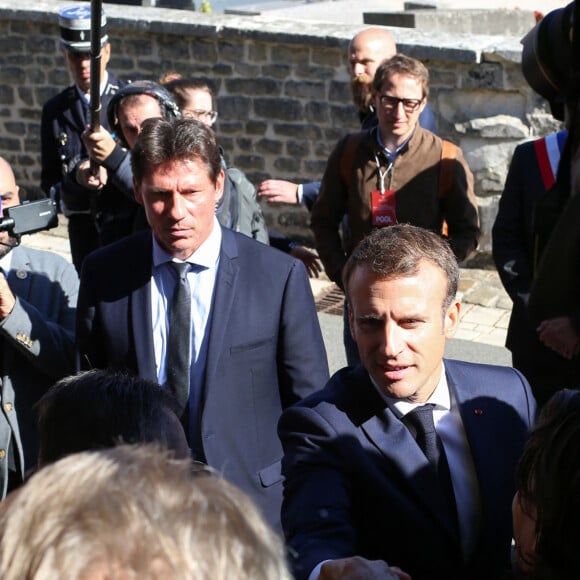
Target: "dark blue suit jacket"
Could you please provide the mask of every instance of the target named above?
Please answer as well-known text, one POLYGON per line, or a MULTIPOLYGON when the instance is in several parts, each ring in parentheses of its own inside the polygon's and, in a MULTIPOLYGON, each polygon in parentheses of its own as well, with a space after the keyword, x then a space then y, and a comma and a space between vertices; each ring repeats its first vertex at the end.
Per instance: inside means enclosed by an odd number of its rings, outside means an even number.
MULTIPOLYGON (((201 426, 202 445, 208 464, 223 473, 226 478, 243 489, 259 504, 270 523, 278 528, 282 490, 280 462, 282 449, 276 433, 276 425, 282 410, 307 395, 323 387, 328 378, 327 359, 307 274, 301 262, 245 236, 222 228, 222 242, 210 322, 201 426)), ((152 232, 142 232, 91 254, 83 266, 78 308, 77 334, 82 364, 100 368, 127 369, 148 379, 157 380, 152 329, 150 282, 152 255, 152 232)))
POLYGON ((511 503, 514 492, 514 471, 535 413, 535 403, 523 375, 510 368, 479 365, 447 360, 445 364, 448 383, 459 409, 476 469, 481 501, 476 549, 469 561, 465 562, 451 512, 426 458, 405 426, 388 407, 372 385, 366 372, 361 366, 341 370, 333 376, 325 388, 284 413, 279 424, 279 432, 284 447, 283 472, 286 477, 282 521, 294 562, 294 572, 298 580, 307 578, 314 566, 322 561, 359 555, 369 559, 381 559, 410 573, 414 580, 459 579, 497 579, 502 569, 509 568, 511 535, 511 503))

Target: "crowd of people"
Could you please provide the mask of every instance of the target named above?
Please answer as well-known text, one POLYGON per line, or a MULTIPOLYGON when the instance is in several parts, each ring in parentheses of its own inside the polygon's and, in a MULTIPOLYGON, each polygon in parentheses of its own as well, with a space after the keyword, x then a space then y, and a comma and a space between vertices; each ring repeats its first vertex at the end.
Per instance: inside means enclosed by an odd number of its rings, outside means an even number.
MULTIPOLYGON (((176 73, 125 83, 108 71, 110 48, 106 18, 102 18, 101 124, 89 128, 89 5, 60 11, 62 49, 74 83, 47 102, 42 111, 42 187, 67 217, 73 264, 49 252, 28 249, 10 232, 0 232, 0 335, 2 342, 2 411, 0 415, 0 577, 89 579, 156 578, 483 580, 574 578, 577 568, 580 401, 577 367, 580 340, 574 316, 547 318, 535 326, 526 309, 535 263, 531 216, 537 196, 551 187, 540 154, 566 139, 566 132, 516 148, 494 229, 494 259, 514 305, 507 346, 513 351, 513 368, 445 359, 445 342, 456 334, 462 306, 457 297, 459 263, 478 247, 479 217, 471 173, 459 147, 436 136, 435 116, 428 103, 430 73, 422 62, 399 53, 389 31, 372 27, 354 35, 348 50, 353 99, 361 117, 361 131, 345 136, 335 145, 320 183, 298 184, 272 178, 254 187, 241 170, 228 166, 214 127, 219 113, 210 82, 176 73), (309 280, 323 269, 345 292, 344 339, 349 365, 331 377, 309 280), (318 255, 267 229, 259 201, 304 203, 310 211, 318 255)), ((19 189, 8 161, 0 159, 0 188, 3 208, 19 204, 19 189)))

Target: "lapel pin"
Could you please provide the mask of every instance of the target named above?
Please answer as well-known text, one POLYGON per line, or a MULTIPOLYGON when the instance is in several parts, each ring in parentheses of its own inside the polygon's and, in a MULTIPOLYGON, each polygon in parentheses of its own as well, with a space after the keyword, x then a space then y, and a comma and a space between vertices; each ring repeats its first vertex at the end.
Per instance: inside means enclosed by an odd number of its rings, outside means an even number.
POLYGON ((26 278, 27 276, 27 272, 24 270, 17 270, 16 274, 17 278, 21 279, 21 280, 26 278))
POLYGON ((483 410, 481 409, 475 409, 474 411, 475 415, 480 416, 483 414, 483 410))

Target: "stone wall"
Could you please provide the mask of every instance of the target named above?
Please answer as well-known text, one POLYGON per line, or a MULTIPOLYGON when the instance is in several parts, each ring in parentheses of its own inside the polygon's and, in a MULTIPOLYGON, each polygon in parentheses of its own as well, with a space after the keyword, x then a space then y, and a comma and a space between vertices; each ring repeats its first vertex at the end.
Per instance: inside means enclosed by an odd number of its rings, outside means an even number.
MULTIPOLYGON (((357 129, 357 119, 350 101, 345 51, 350 37, 359 29, 348 25, 272 20, 265 16, 251 17, 199 14, 194 12, 106 4, 113 52, 110 68, 125 79, 156 78, 163 72, 171 70, 211 80, 218 96, 218 129, 229 163, 245 171, 256 184, 268 176, 299 181, 319 180, 324 170, 326 159, 337 140, 346 132, 357 129)), ((541 100, 526 85, 519 67, 521 48, 517 37, 434 34, 401 28, 392 30, 402 51, 423 60, 431 71, 431 103, 438 119, 440 134, 461 146, 473 171, 482 217, 483 249, 489 248, 489 233, 513 147, 521 141, 558 128, 541 100)), ((0 0, 0 153, 12 163, 20 183, 30 199, 39 195, 39 125, 42 103, 71 82, 59 49, 57 15, 59 7, 75 3, 21 0, 16 8, 12 2, 0 0)), ((267 207, 267 218, 275 227, 311 244, 307 212, 300 207, 267 207)))

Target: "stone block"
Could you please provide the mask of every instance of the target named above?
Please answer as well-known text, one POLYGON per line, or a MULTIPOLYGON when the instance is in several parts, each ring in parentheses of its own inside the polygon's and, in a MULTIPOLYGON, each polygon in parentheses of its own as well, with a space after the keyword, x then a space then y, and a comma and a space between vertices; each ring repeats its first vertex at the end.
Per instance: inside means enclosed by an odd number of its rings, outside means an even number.
POLYGON ((267 45, 260 43, 252 43, 248 45, 248 58, 250 62, 257 62, 255 63, 264 62, 268 62, 268 49, 267 45))
POLYGON ((159 39, 157 43, 158 53, 161 58, 180 59, 186 59, 190 58, 189 43, 185 42, 180 42, 176 43, 174 37, 168 36, 168 37, 159 39))
POLYGON ((217 46, 218 55, 217 58, 221 61, 236 63, 247 61, 245 57, 245 44, 241 42, 227 41, 218 41, 217 46))
POLYGON ((321 101, 309 101, 305 106, 305 120, 309 122, 322 123, 327 123, 329 119, 330 108, 327 102, 321 101))
POLYGON ((222 62, 218 55, 218 51, 215 43, 201 40, 197 38, 191 43, 191 52, 194 62, 205 62, 209 63, 218 62, 222 62))
POLYGON ((254 111, 257 116, 274 120, 295 121, 301 121, 303 114, 303 106, 299 101, 291 99, 277 98, 265 98, 262 97, 254 99, 254 111))
POLYGON ((262 77, 261 72, 261 67, 258 65, 245 62, 236 62, 233 68, 236 74, 242 77, 247 78, 259 79, 262 77))
POLYGON ((233 72, 233 66, 221 63, 217 63, 209 68, 215 75, 226 76, 230 76, 233 72))
POLYGON ((530 134, 529 128, 517 117, 506 115, 497 115, 492 117, 471 119, 463 123, 459 123, 455 124, 455 129, 458 133, 469 134, 476 134, 483 138, 500 139, 508 139, 519 140, 528 138, 530 134))
POLYGON ((467 89, 480 89, 503 90, 503 69, 499 63, 480 63, 480 64, 470 66, 464 79, 462 84, 462 88, 467 89))
POLYGON ((270 53, 272 62, 285 63, 296 65, 301 65, 304 63, 310 63, 310 48, 305 46, 302 47, 298 46, 285 45, 283 44, 279 45, 273 44, 270 53))
POLYGON ((327 50, 318 48, 312 51, 311 58, 313 64, 321 65, 325 67, 332 67, 337 68, 343 65, 343 60, 341 54, 335 50, 327 50))
POLYGON ((521 119, 525 117, 525 99, 522 94, 515 92, 507 92, 480 90, 452 90, 440 89, 438 95, 437 109, 440 117, 453 123, 465 122, 471 119, 493 117, 499 115, 507 115, 521 119))
POLYGON ((352 98, 350 88, 350 84, 345 82, 334 81, 330 83, 329 92, 329 96, 328 100, 331 102, 348 103, 350 104, 352 98))
POLYGON ((250 135, 254 135, 258 136, 263 135, 266 133, 268 125, 266 122, 260 121, 251 120, 246 122, 245 127, 246 134, 250 135))
POLYGON ((321 100, 326 98, 326 88, 324 82, 302 81, 296 81, 288 80, 284 86, 284 92, 286 96, 296 98, 321 100))
POLYGON ((21 135, 25 134, 25 130, 26 126, 23 122, 5 122, 4 126, 6 133, 16 135, 21 135))
MULTIPOLYGON (((29 107, 33 107, 35 103, 34 102, 34 97, 33 92, 29 86, 24 86, 22 87, 18 87, 17 94, 20 101, 29 107)), ((30 114, 30 109, 20 109, 19 114, 23 119, 32 118, 28 115, 30 114)), ((33 112, 37 115, 39 111, 36 110, 33 112)))
POLYGON ((248 138, 244 137, 240 138, 236 138, 236 144, 240 151, 251 152, 253 147, 252 144, 252 140, 248 138))
POLYGON ((267 138, 259 139, 256 144, 255 149, 257 153, 264 154, 279 155, 282 151, 282 143, 278 140, 271 139, 267 138))
POLYGON ((282 82, 267 78, 230 78, 225 80, 225 88, 229 94, 244 95, 248 95, 252 96, 263 95, 275 96, 281 94, 282 86, 282 82))
POLYGON ((123 41, 124 48, 123 53, 128 56, 137 57, 147 56, 153 54, 154 43, 152 43, 150 38, 136 37, 138 38, 130 38, 123 41))
POLYGON ((294 157, 304 157, 310 154, 310 142, 305 140, 299 141, 291 140, 286 143, 286 150, 288 154, 294 157))
POLYGON ((288 137, 305 138, 313 140, 317 140, 321 139, 323 134, 320 128, 314 124, 290 124, 288 123, 284 124, 276 123, 272 126, 276 135, 288 137))
POLYGON ((234 159, 234 166, 244 171, 251 170, 260 170, 264 168, 264 157, 257 155, 236 155, 234 159))
POLYGON ((262 72, 263 76, 267 77, 271 77, 277 79, 281 79, 283 80, 289 77, 291 71, 291 67, 287 65, 277 64, 268 64, 262 66, 262 72))
POLYGON ((233 96, 224 96, 219 99, 219 107, 220 117, 223 119, 230 119, 245 120, 249 118, 250 114, 251 99, 247 97, 233 96))
POLYGON ((0 134, 0 150, 6 150, 14 152, 18 152, 22 150, 21 148, 22 146, 20 140, 21 139, 9 137, 0 134))
POLYGON ((278 157, 274 162, 275 169, 281 172, 285 172, 294 173, 299 171, 300 167, 300 160, 295 158, 282 157, 278 157))
POLYGON ((15 92, 13 87, 2 84, 0 84, 0 104, 5 104, 7 105, 14 104, 15 100, 15 92))
POLYGON ((226 121, 222 120, 219 125, 219 131, 221 135, 234 135, 242 131, 244 126, 241 121, 226 121))
POLYGON ((295 78, 305 79, 328 80, 333 79, 336 75, 336 70, 333 68, 309 65, 301 64, 295 67, 295 78))
POLYGON ((356 126, 358 121, 354 107, 350 104, 346 104, 344 105, 332 105, 330 109, 330 117, 333 126, 348 127, 354 125, 356 126))
POLYGON ((306 174, 313 176, 313 180, 321 180, 327 165, 327 160, 308 160, 303 163, 306 174))

